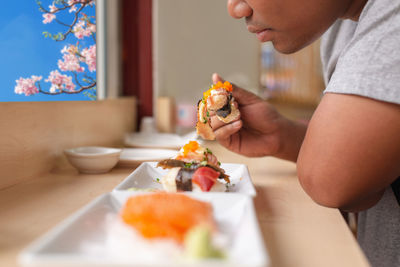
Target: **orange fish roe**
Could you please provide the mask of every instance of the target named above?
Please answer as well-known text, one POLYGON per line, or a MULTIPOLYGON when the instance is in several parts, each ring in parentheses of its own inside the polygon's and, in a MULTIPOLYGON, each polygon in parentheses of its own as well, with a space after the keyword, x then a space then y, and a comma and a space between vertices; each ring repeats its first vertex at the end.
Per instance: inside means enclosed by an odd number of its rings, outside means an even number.
POLYGON ((161 192, 134 196, 129 198, 123 207, 120 214, 124 222, 132 226, 146 238, 171 238, 182 244, 186 232, 191 228, 199 224, 207 224, 214 228, 214 222, 212 216, 212 208, 211 204, 191 198, 183 194, 175 193, 167 193, 161 192))
POLYGON ((232 92, 233 88, 231 83, 227 81, 226 80, 223 84, 220 80, 218 83, 213 85, 210 89, 203 93, 203 96, 204 100, 208 100, 206 99, 211 95, 211 91, 214 90, 218 89, 223 88, 228 91, 231 92, 232 92))
POLYGON ((197 141, 189 141, 189 143, 185 144, 183 147, 183 154, 185 158, 190 152, 194 152, 200 147, 197 141))

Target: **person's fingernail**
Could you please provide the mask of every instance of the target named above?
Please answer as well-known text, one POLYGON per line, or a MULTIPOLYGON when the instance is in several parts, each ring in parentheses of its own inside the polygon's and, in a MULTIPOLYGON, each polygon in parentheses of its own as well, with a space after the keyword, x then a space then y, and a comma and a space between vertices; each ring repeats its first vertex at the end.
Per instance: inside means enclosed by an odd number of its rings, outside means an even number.
POLYGON ((212 79, 214 83, 218 78, 218 74, 217 73, 213 73, 212 75, 212 79))
POLYGON ((232 126, 235 128, 237 128, 241 126, 241 121, 234 121, 236 122, 232 123, 232 126))

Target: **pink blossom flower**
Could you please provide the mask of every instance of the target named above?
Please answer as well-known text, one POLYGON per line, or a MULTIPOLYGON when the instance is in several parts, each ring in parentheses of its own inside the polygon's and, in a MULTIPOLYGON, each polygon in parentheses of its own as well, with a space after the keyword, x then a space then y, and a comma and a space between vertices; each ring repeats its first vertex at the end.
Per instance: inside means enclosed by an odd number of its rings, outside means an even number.
POLYGON ((88 23, 84 20, 79 20, 81 21, 77 22, 73 28, 73 32, 78 39, 82 39, 89 36, 94 32, 96 31, 96 26, 90 23, 88 23))
POLYGON ((21 76, 19 80, 16 80, 17 85, 16 85, 14 90, 16 94, 25 94, 25 96, 33 95, 34 94, 39 93, 39 89, 37 87, 35 83, 40 81, 42 78, 42 76, 38 76, 32 75, 31 78, 22 78, 21 76))
POLYGON ((53 2, 52 5, 49 5, 50 12, 52 12, 52 13, 56 11, 57 9, 55 5, 54 4, 53 2))
POLYGON ((93 33, 97 32, 96 31, 96 25, 94 24, 89 24, 87 28, 87 29, 93 33))
POLYGON ((56 15, 50 13, 46 13, 44 14, 43 15, 44 18, 43 23, 46 24, 52 22, 56 17, 56 15))
POLYGON ((96 71, 96 45, 93 45, 88 48, 83 49, 81 54, 84 58, 83 60, 88 66, 89 71, 91 72, 96 71))
POLYGON ((69 12, 70 13, 75 12, 77 9, 76 5, 72 5, 74 6, 70 7, 69 12))
POLYGON ((77 22, 73 28, 73 31, 76 37, 76 38, 81 39, 84 37, 84 28, 85 22, 81 20, 78 23, 77 22))
POLYGON ((70 76, 65 75, 61 74, 58 70, 53 70, 55 71, 51 71, 49 76, 45 81, 51 83, 50 92, 53 93, 64 90, 65 89, 72 92, 75 88, 75 84, 72 81, 72 77, 70 76))
POLYGON ((67 49, 66 45, 61 51, 63 54, 63 60, 58 60, 58 67, 63 71, 71 71, 82 72, 84 71, 84 67, 80 66, 80 62, 78 54, 78 51, 76 46, 70 45, 67 49))

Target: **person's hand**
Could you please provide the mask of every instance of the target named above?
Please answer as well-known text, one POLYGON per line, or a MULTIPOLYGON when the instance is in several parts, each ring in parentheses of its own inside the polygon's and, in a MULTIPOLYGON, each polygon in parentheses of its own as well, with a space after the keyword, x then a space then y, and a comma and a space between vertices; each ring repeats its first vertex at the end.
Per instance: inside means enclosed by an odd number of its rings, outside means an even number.
MULTIPOLYGON (((217 118, 215 114, 211 114, 211 125, 217 140, 221 145, 232 151, 243 155, 252 157, 269 156, 274 156, 291 160, 296 161, 298 152, 305 132, 305 126, 303 125, 304 130, 301 134, 300 140, 296 139, 296 144, 291 144, 294 142, 287 142, 295 147, 288 147, 285 143, 290 136, 286 133, 293 126, 297 124, 288 120, 279 114, 275 108, 261 98, 233 84, 233 95, 236 103, 241 113, 241 117, 235 121, 228 124, 224 123, 217 118)), ((224 81, 218 74, 213 74, 212 78, 213 82, 224 81)))

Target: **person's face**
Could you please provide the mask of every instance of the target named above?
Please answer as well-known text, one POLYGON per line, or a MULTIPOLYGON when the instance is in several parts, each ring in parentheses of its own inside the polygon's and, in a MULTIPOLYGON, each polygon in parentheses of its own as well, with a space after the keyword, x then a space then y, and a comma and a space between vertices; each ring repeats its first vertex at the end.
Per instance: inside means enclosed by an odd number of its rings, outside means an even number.
POLYGON ((292 53, 297 51, 306 46, 321 36, 334 22, 338 18, 344 15, 352 0, 228 0, 227 6, 229 14, 234 18, 238 19, 242 18, 246 19, 247 28, 250 32, 255 33, 258 39, 262 42, 272 41, 275 48, 282 53, 292 53))

